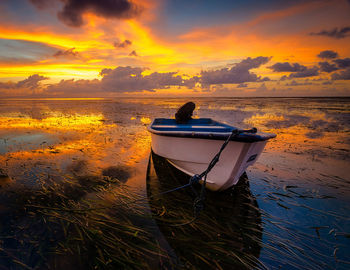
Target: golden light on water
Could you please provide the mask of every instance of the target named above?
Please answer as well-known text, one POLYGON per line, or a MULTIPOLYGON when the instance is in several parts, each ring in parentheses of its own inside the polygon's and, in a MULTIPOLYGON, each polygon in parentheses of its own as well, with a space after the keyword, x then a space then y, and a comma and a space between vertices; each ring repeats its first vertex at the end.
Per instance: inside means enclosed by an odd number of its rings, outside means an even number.
MULTIPOLYGON (((14 113, 3 113, 0 117, 0 134, 4 141, 0 143, 0 147, 5 147, 5 152, 0 157, 0 161, 10 173, 30 167, 42 170, 46 167, 54 170, 63 171, 57 175, 63 174, 74 162, 81 161, 87 164, 84 168, 85 173, 98 174, 104 168, 121 164, 128 166, 133 166, 143 160, 147 160, 150 149, 150 137, 146 130, 140 130, 134 126, 120 126, 106 119, 102 113, 90 113, 86 114, 76 113, 69 114, 57 111, 52 111, 41 105, 42 112, 39 118, 32 117, 28 114, 14 113)), ((146 125, 152 121, 149 117, 131 117, 130 121, 138 119, 137 125, 146 125)), ((130 178, 132 183, 144 180, 136 175, 130 178)))
POLYGON ((258 114, 254 115, 250 118, 244 120, 244 122, 250 125, 256 126, 260 126, 265 124, 269 121, 281 121, 285 120, 284 116, 271 113, 267 113, 265 114, 258 114))
POLYGON ((140 119, 141 123, 142 123, 146 125, 147 125, 151 123, 151 119, 148 117, 143 117, 140 119))
MULTIPOLYGON (((102 114, 93 115, 95 114, 85 115, 76 114, 72 115, 65 115, 61 113, 49 113, 53 115, 42 119, 37 119, 31 118, 28 114, 20 117, 0 117, 0 129, 4 130, 7 129, 13 129, 17 128, 26 129, 42 129, 49 133, 52 131, 55 132, 58 130, 64 130, 71 131, 71 130, 83 132, 88 131, 94 128, 102 127, 104 119, 102 114)), ((116 124, 109 124, 112 126, 116 126, 116 124)))

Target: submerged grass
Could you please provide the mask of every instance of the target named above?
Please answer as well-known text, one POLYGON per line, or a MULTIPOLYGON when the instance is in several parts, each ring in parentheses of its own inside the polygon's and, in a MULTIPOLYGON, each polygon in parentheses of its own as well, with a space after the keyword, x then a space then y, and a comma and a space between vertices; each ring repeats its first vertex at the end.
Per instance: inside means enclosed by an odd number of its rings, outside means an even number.
POLYGON ((0 204, 4 206, 0 211, 1 216, 6 217, 0 221, 0 269, 134 269, 153 269, 152 265, 157 265, 160 256, 165 258, 165 254, 160 247, 152 232, 152 222, 147 213, 146 206, 142 204, 127 204, 142 196, 135 191, 132 191, 109 177, 89 176, 80 176, 79 178, 71 179, 57 183, 45 179, 40 188, 32 189, 14 183, 0 190, 0 204), (114 200, 102 200, 107 195, 114 200))
POLYGON ((162 192, 181 185, 180 181, 188 179, 178 171, 171 169, 165 160, 153 155, 150 161, 147 173, 147 188, 148 202, 142 193, 127 186, 111 175, 119 169, 104 170, 101 175, 90 175, 74 174, 59 181, 46 176, 38 180, 38 186, 29 188, 14 182, 0 188, 0 205, 6 206, 0 209, 0 215, 7 218, 0 221, 0 269, 179 269, 241 269, 266 268, 258 259, 260 253, 262 232, 260 213, 255 199, 250 192, 247 178, 243 178, 235 190, 219 194, 207 192, 207 206, 194 222, 187 222, 193 219, 193 201, 194 197, 190 188, 165 195, 158 195, 162 192), (177 226, 183 223, 189 223, 184 226, 177 226))

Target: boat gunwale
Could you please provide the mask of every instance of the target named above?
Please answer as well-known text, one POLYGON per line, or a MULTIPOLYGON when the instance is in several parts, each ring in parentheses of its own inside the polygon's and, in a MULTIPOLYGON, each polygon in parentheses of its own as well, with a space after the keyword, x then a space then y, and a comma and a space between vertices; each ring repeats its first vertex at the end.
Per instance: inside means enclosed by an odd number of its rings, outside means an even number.
MULTIPOLYGON (((175 119, 159 118, 155 118, 152 122, 148 127, 148 131, 153 134, 163 136, 175 137, 190 138, 204 139, 215 140, 225 140, 229 137, 233 130, 237 130, 237 128, 229 125, 218 122, 209 118, 201 118, 206 120, 210 120, 218 126, 223 126, 229 129, 231 128, 230 132, 201 131, 187 130, 159 130, 152 128, 156 121, 163 120, 173 120, 175 119)), ((265 141, 270 139, 276 137, 276 134, 259 132, 260 133, 251 133, 243 132, 231 138, 231 141, 246 142, 251 143, 261 141, 265 141)), ((182 124, 175 124, 179 126, 182 124)))

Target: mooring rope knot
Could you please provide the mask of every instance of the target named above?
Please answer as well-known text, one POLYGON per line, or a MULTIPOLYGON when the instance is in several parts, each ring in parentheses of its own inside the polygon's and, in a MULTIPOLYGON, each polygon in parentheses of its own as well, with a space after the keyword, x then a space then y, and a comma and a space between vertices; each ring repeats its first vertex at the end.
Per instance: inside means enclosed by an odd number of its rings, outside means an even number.
POLYGON ((201 176, 197 174, 194 175, 190 178, 189 183, 190 184, 192 185, 195 184, 199 182, 201 178, 201 176))

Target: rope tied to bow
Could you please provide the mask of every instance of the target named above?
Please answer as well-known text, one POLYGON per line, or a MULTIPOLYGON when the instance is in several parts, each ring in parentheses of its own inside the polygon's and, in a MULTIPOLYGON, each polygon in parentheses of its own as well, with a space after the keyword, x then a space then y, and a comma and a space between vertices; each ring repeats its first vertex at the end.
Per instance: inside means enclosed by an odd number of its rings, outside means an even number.
POLYGON ((199 216, 200 212, 204 209, 205 205, 206 188, 207 178, 208 173, 212 170, 219 160, 221 154, 226 147, 229 142, 233 137, 237 136, 240 132, 238 129, 233 129, 230 135, 225 141, 221 147, 219 151, 213 158, 209 164, 206 170, 204 171, 199 175, 195 175, 194 177, 196 178, 203 179, 202 187, 201 188, 200 193, 194 201, 194 216, 197 217, 199 216))

